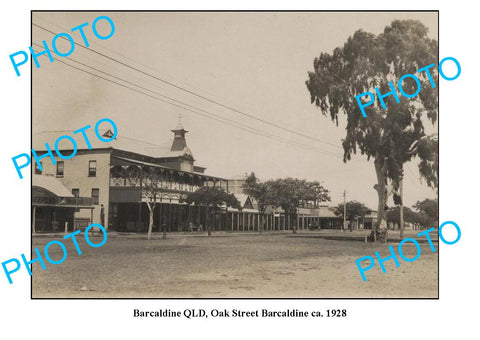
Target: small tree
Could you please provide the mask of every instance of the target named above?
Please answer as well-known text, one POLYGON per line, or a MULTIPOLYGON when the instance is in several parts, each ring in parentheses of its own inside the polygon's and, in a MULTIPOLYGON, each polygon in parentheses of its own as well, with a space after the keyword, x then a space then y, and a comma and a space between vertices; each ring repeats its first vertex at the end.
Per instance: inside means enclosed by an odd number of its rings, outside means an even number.
POLYGON ((438 212, 439 214, 438 205, 438 199, 426 199, 422 201, 417 201, 417 203, 413 206, 419 213, 423 215, 423 227, 427 228, 430 227, 438 227, 438 212))
MULTIPOLYGON (((386 216, 386 221, 389 222, 394 223, 400 226, 400 208, 401 207, 398 206, 391 208, 387 211, 386 216)), ((408 223, 417 223, 419 218, 418 214, 408 207, 403 207, 404 211, 404 221, 408 223)))
POLYGON ((325 188, 317 181, 309 182, 303 180, 304 190, 304 195, 303 200, 305 204, 309 202, 313 202, 314 207, 317 208, 319 203, 328 201, 332 201, 329 195, 329 191, 325 188))
POLYGON ((269 187, 269 183, 261 183, 257 178, 253 172, 248 176, 245 182, 242 187, 245 193, 251 197, 254 198, 257 203, 261 221, 261 225, 259 228, 259 232, 262 233, 264 228, 265 222, 265 212, 268 206, 273 205, 274 201, 272 195, 272 191, 269 187))
POLYGON ((136 187, 140 187, 142 199, 145 199, 145 202, 149 210, 149 224, 147 236, 147 239, 150 240, 152 235, 153 223, 154 210, 157 204, 157 199, 160 197, 162 176, 161 170, 157 168, 146 167, 142 168, 136 167, 129 167, 126 172, 125 175, 130 184, 136 187))
POLYGON ((208 233, 208 236, 211 236, 211 229, 210 224, 208 220, 209 211, 213 211, 216 218, 216 214, 221 211, 221 206, 233 207, 231 208, 241 209, 240 203, 233 194, 229 193, 222 189, 218 187, 202 187, 194 192, 188 193, 185 198, 181 199, 182 202, 186 202, 188 204, 194 204, 198 206, 202 206, 206 207, 206 225, 208 233))
MULTIPOLYGON (((346 203, 346 219, 350 221, 350 223, 352 223, 356 217, 363 217, 372 210, 368 208, 364 205, 364 204, 357 201, 350 201, 346 203)), ((344 205, 343 203, 338 205, 335 209, 334 214, 338 216, 343 216, 344 212, 344 205)))
MULTIPOLYGON (((271 202, 273 206, 281 207, 284 211, 286 215, 291 215, 296 222, 297 216, 297 209, 309 201, 314 201, 316 202, 324 200, 325 201, 330 200, 327 190, 317 182, 308 182, 305 180, 301 180, 294 178, 286 178, 282 179, 272 180, 267 182, 270 192, 271 202)), ((296 228, 293 228, 293 233, 296 233, 296 228)))
POLYGON ((142 196, 145 196, 145 201, 149 210, 149 220, 148 235, 147 237, 150 241, 153 227, 154 210, 157 205, 157 199, 160 195, 161 190, 162 173, 156 168, 145 168, 142 173, 142 196))
MULTIPOLYGON (((413 210, 408 207, 404 207, 404 221, 412 224, 416 227, 423 226, 427 224, 429 220, 428 216, 422 212, 418 212, 413 210)), ((392 208, 387 211, 386 218, 387 222, 390 222, 399 224, 400 220, 400 207, 398 206, 393 208, 392 208)))

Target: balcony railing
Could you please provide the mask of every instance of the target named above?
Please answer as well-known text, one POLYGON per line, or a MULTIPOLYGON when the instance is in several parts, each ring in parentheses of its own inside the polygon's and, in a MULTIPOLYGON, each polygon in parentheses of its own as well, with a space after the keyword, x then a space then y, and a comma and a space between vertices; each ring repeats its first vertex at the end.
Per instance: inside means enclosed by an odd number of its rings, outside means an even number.
POLYGON ((37 204, 42 204, 62 206, 91 206, 94 202, 94 198, 88 197, 44 197, 32 196, 32 203, 37 204))
POLYGON ((32 203, 43 204, 56 205, 57 203, 57 198, 55 197, 43 197, 33 196, 32 199, 32 203))
MULTIPOLYGON (((159 184, 159 190, 167 192, 194 192, 202 186, 185 183, 171 182, 165 181, 159 184)), ((116 178, 110 177, 110 187, 121 188, 134 188, 132 187, 140 188, 140 182, 134 183, 127 179, 121 178, 116 178)))
POLYGON ((73 205, 84 206, 89 206, 94 204, 94 198, 90 197, 65 197, 63 198, 59 198, 59 204, 73 205))

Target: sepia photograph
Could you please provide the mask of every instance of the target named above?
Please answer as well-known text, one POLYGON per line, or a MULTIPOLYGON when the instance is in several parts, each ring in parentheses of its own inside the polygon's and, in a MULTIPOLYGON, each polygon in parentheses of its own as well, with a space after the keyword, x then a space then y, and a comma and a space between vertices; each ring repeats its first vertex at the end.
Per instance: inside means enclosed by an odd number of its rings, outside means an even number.
MULTIPOLYGON (((142 299, 439 299, 439 175, 438 92, 440 78, 446 79, 439 56, 439 11, 31 11, 31 53, 32 143, 31 170, 14 159, 19 177, 31 178, 31 214, 32 258, 43 259, 31 264, 31 299, 142 299)), ((14 70, 20 77, 30 67, 17 55, 14 70)), ((443 64, 445 70, 456 62, 452 57, 443 64)))

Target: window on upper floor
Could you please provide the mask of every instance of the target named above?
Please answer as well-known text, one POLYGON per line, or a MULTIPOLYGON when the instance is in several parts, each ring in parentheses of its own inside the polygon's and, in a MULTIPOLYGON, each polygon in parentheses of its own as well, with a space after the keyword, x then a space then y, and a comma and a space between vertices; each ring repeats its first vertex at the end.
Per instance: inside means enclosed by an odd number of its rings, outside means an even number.
POLYGON ((62 161, 57 161, 57 165, 56 176, 59 177, 63 177, 64 175, 64 162, 62 161))
POLYGON ((96 177, 96 175, 97 165, 96 160, 90 160, 89 163, 89 169, 88 176, 91 177, 96 177))
POLYGON ((43 166, 42 162, 35 162, 35 174, 40 174, 40 175, 42 174, 42 170, 40 170, 40 169, 41 166, 43 170, 43 166), (39 166, 40 163, 40 167, 39 166))

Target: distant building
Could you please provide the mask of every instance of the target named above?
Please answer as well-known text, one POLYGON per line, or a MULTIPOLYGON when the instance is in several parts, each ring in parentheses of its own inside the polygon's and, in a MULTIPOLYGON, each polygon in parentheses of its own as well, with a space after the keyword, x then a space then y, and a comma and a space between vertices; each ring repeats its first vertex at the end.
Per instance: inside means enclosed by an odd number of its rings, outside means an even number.
POLYGON ((227 182, 226 182, 222 184, 222 188, 227 191, 234 194, 244 194, 243 185, 245 182, 247 175, 243 176, 234 176, 233 179, 228 179, 227 182))
POLYGON ((366 214, 363 219, 364 229, 372 229, 373 227, 377 222, 377 211, 373 211, 373 210, 366 214))
POLYGON ((324 205, 319 205, 314 208, 298 208, 298 212, 300 219, 300 228, 308 228, 309 223, 316 223, 322 229, 341 229, 343 222, 343 217, 335 215, 335 207, 331 207, 324 205))

